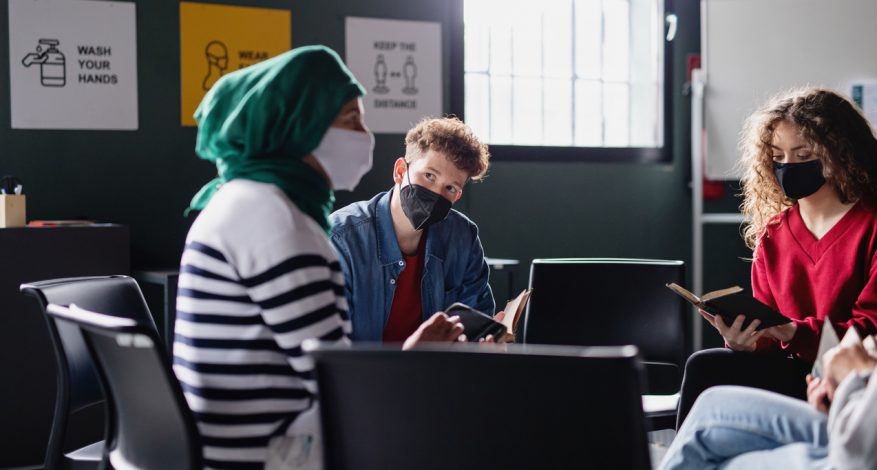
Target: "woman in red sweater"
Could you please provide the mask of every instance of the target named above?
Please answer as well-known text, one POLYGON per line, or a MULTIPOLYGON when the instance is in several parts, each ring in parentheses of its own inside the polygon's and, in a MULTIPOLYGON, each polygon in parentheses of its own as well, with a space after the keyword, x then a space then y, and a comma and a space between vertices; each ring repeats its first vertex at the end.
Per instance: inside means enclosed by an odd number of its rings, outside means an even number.
POLYGON ((800 398, 806 398, 805 377, 815 359, 821 327, 827 319, 841 336, 851 326, 862 335, 877 333, 877 153, 877 141, 868 122, 855 105, 832 91, 809 87, 774 98, 747 120, 741 144, 744 168, 742 210, 748 221, 743 238, 753 251, 752 288, 754 297, 788 316, 793 322, 755 332, 757 320, 743 330, 741 315, 729 326, 719 317, 704 316, 723 336, 727 348, 701 351, 691 356, 685 368, 678 425, 682 422, 695 398, 709 386, 724 384, 746 385, 775 391, 800 398))

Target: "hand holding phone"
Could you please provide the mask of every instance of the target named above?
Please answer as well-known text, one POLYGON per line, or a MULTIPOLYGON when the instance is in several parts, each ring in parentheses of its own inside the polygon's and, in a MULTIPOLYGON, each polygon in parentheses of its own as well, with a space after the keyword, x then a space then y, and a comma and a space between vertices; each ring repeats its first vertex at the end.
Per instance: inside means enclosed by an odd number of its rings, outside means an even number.
POLYGON ((477 342, 481 339, 491 335, 495 338, 502 338, 508 329, 503 324, 496 321, 490 316, 464 304, 457 302, 448 307, 444 312, 449 316, 458 316, 464 328, 464 333, 469 342, 477 342))

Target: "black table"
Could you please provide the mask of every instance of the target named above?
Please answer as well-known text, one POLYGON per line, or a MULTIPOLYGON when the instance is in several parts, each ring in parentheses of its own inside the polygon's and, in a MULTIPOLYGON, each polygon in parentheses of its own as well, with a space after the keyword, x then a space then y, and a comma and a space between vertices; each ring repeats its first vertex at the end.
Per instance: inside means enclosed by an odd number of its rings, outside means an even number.
POLYGON ((138 282, 144 291, 144 295, 149 299, 147 293, 148 285, 154 285, 160 287, 162 294, 162 308, 160 318, 155 308, 151 309, 162 337, 166 345, 167 351, 171 354, 174 338, 174 327, 176 315, 176 301, 177 285, 179 277, 179 273, 178 269, 160 269, 156 270, 135 270, 132 275, 138 282))

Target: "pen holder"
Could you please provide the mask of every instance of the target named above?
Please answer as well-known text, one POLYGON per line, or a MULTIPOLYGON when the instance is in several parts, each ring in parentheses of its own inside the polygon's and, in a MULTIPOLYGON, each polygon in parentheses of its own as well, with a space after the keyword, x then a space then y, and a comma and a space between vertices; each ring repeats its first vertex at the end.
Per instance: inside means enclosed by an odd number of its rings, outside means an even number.
POLYGON ((26 224, 26 200, 24 195, 0 195, 0 228, 24 227, 26 224))

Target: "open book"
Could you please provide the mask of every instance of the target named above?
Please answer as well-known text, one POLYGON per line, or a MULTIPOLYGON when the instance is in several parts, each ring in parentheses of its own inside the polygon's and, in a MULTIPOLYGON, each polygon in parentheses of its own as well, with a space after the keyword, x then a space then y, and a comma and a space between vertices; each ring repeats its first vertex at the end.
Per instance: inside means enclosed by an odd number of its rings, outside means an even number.
POLYGON ((504 309, 504 317, 501 322, 506 328, 506 332, 503 338, 496 338, 500 342, 514 342, 516 327, 523 313, 531 295, 532 289, 526 289, 513 299, 508 301, 504 309))
POLYGON ((666 286, 692 304, 711 315, 720 315, 725 324, 731 325, 738 315, 744 315, 745 319, 743 328, 747 327, 751 321, 758 319, 762 321, 756 329, 758 330, 787 323, 792 321, 775 310, 759 301, 747 293, 741 287, 736 286, 707 293, 699 297, 686 289, 674 283, 666 284, 666 286))
POLYGON ((823 375, 823 370, 824 366, 823 361, 824 356, 827 351, 839 345, 849 345, 862 344, 866 351, 873 357, 877 358, 877 341, 873 335, 868 336, 863 340, 854 327, 848 328, 842 340, 838 338, 836 331, 827 317, 823 320, 823 326, 820 335, 820 340, 815 362, 811 371, 811 375, 820 379, 823 375))

